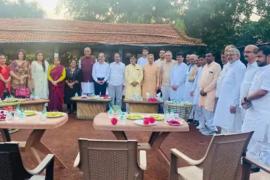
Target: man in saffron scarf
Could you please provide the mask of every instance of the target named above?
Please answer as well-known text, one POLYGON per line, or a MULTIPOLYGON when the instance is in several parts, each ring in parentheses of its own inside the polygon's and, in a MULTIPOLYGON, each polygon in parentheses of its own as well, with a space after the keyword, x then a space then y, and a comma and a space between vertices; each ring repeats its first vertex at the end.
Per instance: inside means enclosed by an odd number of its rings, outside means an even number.
POLYGON ((66 71, 63 65, 60 64, 60 61, 58 57, 55 57, 54 60, 54 64, 50 66, 48 70, 49 88, 49 99, 50 101, 48 105, 48 110, 51 111, 62 111, 62 109, 64 102, 64 87, 65 83, 64 82, 66 75, 66 71))

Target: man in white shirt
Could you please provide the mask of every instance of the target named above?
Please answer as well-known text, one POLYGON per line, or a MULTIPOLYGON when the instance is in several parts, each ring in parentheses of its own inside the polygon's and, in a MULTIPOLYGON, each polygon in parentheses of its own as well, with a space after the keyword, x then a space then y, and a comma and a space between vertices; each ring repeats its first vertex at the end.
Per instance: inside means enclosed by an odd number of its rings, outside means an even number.
MULTIPOLYGON (((258 66, 256 61, 257 59, 257 55, 258 47, 254 45, 249 45, 245 47, 244 52, 245 60, 247 60, 248 64, 247 63, 247 68, 245 73, 244 78, 241 85, 240 92, 240 103, 242 99, 248 95, 249 89, 251 85, 253 79, 255 75, 258 70, 258 66)), ((245 110, 241 108, 241 120, 243 121, 245 114, 245 110)), ((242 121, 240 125, 242 126, 242 121)))
POLYGON ((108 87, 108 91, 109 95, 112 99, 112 105, 117 105, 121 107, 122 105, 123 87, 124 83, 125 69, 125 64, 121 62, 121 57, 119 53, 117 52, 115 53, 114 54, 114 62, 112 62, 109 66, 110 71, 109 72, 108 87))
POLYGON ((187 65, 183 62, 184 58, 184 56, 182 53, 178 53, 176 56, 177 63, 173 66, 170 76, 170 83, 171 87, 170 94, 170 100, 181 101, 183 101, 185 82, 186 77, 187 65))
POLYGON ((257 56, 259 69, 255 75, 251 85, 247 96, 243 98, 242 103, 242 107, 246 109, 245 117, 242 128, 242 132, 247 132, 254 131, 253 135, 248 146, 247 156, 254 156, 257 160, 261 161, 270 167, 270 109, 269 111, 270 103, 270 58, 270 47, 261 47, 258 51, 257 56))
POLYGON ((141 66, 143 68, 148 62, 147 57, 149 53, 149 49, 145 47, 142 49, 142 57, 139 58, 137 62, 137 64, 141 66))
POLYGON ((240 132, 242 127, 238 127, 240 117, 241 117, 239 104, 240 92, 240 88, 245 72, 246 68, 244 64, 240 60, 240 51, 235 48, 230 48, 226 53, 229 63, 229 68, 223 79, 221 86, 219 97, 217 104, 213 122, 213 125, 221 128, 221 133, 225 134, 230 133, 240 132))
POLYGON ((93 67, 92 76, 94 81, 95 95, 105 96, 106 94, 107 81, 109 77, 109 64, 105 62, 105 54, 102 52, 100 52, 98 56, 98 62, 95 63, 93 67))

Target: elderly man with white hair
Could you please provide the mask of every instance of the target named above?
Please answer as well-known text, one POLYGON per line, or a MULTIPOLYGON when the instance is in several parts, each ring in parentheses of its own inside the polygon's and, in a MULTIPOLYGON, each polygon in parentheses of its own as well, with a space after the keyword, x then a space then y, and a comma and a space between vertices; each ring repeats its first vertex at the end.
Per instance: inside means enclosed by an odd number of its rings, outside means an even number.
POLYGON ((239 119, 241 118, 240 113, 239 101, 240 97, 240 88, 245 72, 246 68, 244 64, 240 60, 240 51, 236 48, 230 48, 226 53, 229 63, 228 71, 224 76, 221 86, 219 97, 217 104, 213 122, 214 125, 221 128, 221 133, 225 134, 230 133, 240 132, 242 127, 239 127, 239 119))
POLYGON ((93 67, 95 63, 95 59, 92 56, 92 51, 90 47, 85 47, 84 50, 84 56, 80 58, 78 65, 82 72, 82 83, 81 81, 82 93, 83 95, 87 95, 94 94, 94 81, 92 77, 92 73, 93 67))
POLYGON ((191 103, 193 102, 193 98, 192 94, 193 88, 197 74, 198 70, 197 64, 196 66, 198 60, 198 56, 194 54, 193 54, 189 56, 189 58, 190 66, 189 64, 186 74, 187 72, 186 82, 185 80, 184 97, 184 101, 190 102, 191 103))
POLYGON ((167 101, 169 100, 171 88, 170 79, 171 72, 176 62, 172 58, 172 53, 171 51, 167 51, 165 54, 165 61, 162 63, 160 73, 160 81, 161 89, 162 93, 163 101, 167 101))

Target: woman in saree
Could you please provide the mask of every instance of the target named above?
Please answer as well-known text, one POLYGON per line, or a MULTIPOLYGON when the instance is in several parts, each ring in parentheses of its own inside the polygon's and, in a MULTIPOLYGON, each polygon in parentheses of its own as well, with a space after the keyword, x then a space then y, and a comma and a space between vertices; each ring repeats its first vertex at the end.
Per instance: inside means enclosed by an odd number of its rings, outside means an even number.
POLYGON ((48 66, 49 66, 48 62, 44 59, 44 55, 41 51, 37 51, 36 54, 36 60, 32 62, 31 67, 32 83, 33 89, 33 93, 34 97, 39 98, 48 99, 48 93, 49 95, 48 88, 48 66))
POLYGON ((64 102, 64 91, 65 81, 64 81, 66 77, 66 71, 64 66, 60 64, 60 59, 57 57, 55 57, 54 60, 54 64, 50 66, 49 67, 48 71, 49 89, 49 99, 48 110, 51 111, 62 111, 64 102))
POLYGON ((5 99, 6 97, 10 95, 10 79, 11 81, 10 74, 10 70, 8 66, 6 64, 6 59, 5 55, 1 54, 0 55, 0 97, 1 99, 5 99))
POLYGON ((31 92, 31 81, 30 64, 27 60, 26 62, 26 54, 24 50, 23 49, 19 49, 17 55, 17 59, 13 61, 10 65, 11 85, 11 91, 14 96, 24 98, 29 97, 31 92))
POLYGON ((71 101, 71 98, 77 94, 79 97, 81 94, 81 84, 82 74, 80 69, 78 68, 77 67, 77 63, 75 59, 73 59, 70 64, 70 66, 66 69, 67 73, 65 83, 65 93, 64 98, 66 105, 67 103, 67 108, 69 113, 73 113, 75 109, 76 111, 75 103, 71 101))

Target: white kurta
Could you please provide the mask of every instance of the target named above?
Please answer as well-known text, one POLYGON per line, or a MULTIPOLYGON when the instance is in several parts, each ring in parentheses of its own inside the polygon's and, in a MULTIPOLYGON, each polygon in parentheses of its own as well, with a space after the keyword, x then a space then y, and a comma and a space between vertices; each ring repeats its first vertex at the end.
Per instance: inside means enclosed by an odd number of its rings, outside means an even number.
POLYGON ((202 71, 203 67, 199 67, 198 70, 193 86, 192 91, 194 92, 193 95, 194 93, 193 100, 193 105, 198 105, 199 101, 200 94, 200 90, 199 81, 201 77, 202 73, 202 71))
POLYGON ((237 108, 237 112, 235 114, 231 113, 230 112, 230 107, 232 106, 239 107, 240 89, 241 83, 243 79, 246 68, 244 64, 239 60, 236 61, 232 63, 231 64, 230 62, 227 73, 225 73, 224 78, 222 82, 218 101, 214 117, 213 124, 220 127, 228 132, 236 132, 240 131, 241 127, 238 127, 240 123, 238 125, 238 122, 240 114, 240 108, 237 108))
MULTIPOLYGON (((189 65, 187 69, 186 76, 185 86, 184 91, 184 101, 190 102, 191 103, 193 102, 193 98, 190 94, 192 91, 193 86, 195 79, 194 77, 194 80, 190 81, 190 78, 193 68, 195 68, 196 65, 189 65)), ((197 70, 193 71, 195 72, 195 78, 196 76, 197 70)))
POLYGON ((48 93, 49 95, 48 86, 48 67, 49 65, 47 61, 45 61, 45 72, 43 69, 42 65, 35 61, 34 60, 31 64, 31 73, 33 82, 33 86, 34 90, 33 93, 35 97, 41 98, 48 99, 48 93))
POLYGON ((241 84, 240 93, 240 103, 242 99, 247 96, 251 85, 254 77, 257 71, 258 71, 258 67, 257 62, 253 62, 255 63, 249 64, 247 66, 247 70, 246 68, 245 74, 243 80, 241 84))
POLYGON ((222 71, 221 71, 217 80, 216 91, 216 97, 219 97, 219 95, 221 87, 222 82, 226 73, 227 73, 229 65, 229 63, 228 63, 224 65, 222 71))
POLYGON ((252 101, 252 105, 246 112, 245 118, 243 123, 242 130, 243 132, 254 131, 254 133, 251 139, 250 143, 248 147, 248 152, 253 155, 257 156, 258 159, 263 161, 269 163, 268 165, 270 165, 270 112, 269 108, 270 106, 270 77, 269 79, 270 71, 270 65, 268 65, 259 69, 254 78, 249 91, 249 95, 253 93, 260 89, 268 91, 266 95, 259 99, 252 101), (268 150, 263 148, 268 146, 268 150), (268 156, 267 153, 265 153, 268 152, 268 156))
POLYGON ((186 78, 187 66, 185 63, 180 63, 182 64, 176 64, 172 69, 170 76, 170 85, 172 86, 176 86, 178 87, 176 91, 171 88, 170 93, 170 99, 173 100, 177 101, 181 101, 183 100, 184 92, 185 82, 186 78))

